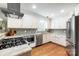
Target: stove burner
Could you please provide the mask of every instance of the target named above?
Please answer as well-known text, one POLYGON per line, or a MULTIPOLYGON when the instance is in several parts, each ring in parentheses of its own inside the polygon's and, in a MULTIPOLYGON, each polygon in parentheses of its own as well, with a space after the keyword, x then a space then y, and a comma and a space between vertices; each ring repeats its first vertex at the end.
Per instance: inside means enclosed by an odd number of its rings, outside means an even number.
POLYGON ((19 38, 12 38, 0 40, 0 50, 13 47, 21 45, 26 44, 25 40, 21 37, 17 37, 19 38))

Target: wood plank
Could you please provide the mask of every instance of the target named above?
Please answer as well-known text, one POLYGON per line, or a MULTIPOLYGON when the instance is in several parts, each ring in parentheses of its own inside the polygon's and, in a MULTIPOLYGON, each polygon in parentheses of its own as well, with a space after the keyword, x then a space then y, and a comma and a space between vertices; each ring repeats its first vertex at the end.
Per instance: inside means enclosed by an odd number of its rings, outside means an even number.
POLYGON ((32 54, 31 52, 32 56, 68 56, 69 54, 69 53, 68 49, 62 46, 57 45, 57 44, 52 43, 48 43, 46 44, 45 44, 41 46, 36 47, 32 49, 32 54))

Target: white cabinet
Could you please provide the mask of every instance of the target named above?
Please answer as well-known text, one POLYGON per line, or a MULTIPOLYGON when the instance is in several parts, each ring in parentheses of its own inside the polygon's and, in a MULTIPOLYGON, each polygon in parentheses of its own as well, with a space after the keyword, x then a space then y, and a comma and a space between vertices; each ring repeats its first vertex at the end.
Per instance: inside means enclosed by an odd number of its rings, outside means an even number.
POLYGON ((43 34, 43 43, 46 43, 52 41, 50 42, 56 43, 63 46, 66 46, 66 36, 62 35, 54 35, 51 33, 46 33, 48 34, 43 34))
POLYGON ((37 28, 37 19, 34 17, 30 15, 26 15, 21 19, 23 20, 22 23, 23 23, 22 26, 24 28, 37 28))
POLYGON ((51 41, 50 34, 46 33, 48 34, 43 34, 43 43, 46 43, 51 41))
POLYGON ((51 22, 51 29, 66 29, 66 25, 67 19, 63 18, 58 18, 60 19, 53 19, 51 22))
POLYGON ((37 28, 38 21, 39 20, 34 17, 30 15, 25 15, 22 19, 10 18, 8 18, 8 23, 7 27, 10 28, 37 28))
POLYGON ((66 46, 66 37, 62 35, 53 35, 52 33, 51 38, 52 38, 51 41, 55 43, 59 44, 63 46, 66 46))
POLYGON ((43 43, 46 43, 47 41, 47 35, 45 34, 43 34, 43 43))
MULTIPOLYGON (((47 29, 51 29, 52 20, 48 19, 47 20, 47 29)), ((53 25, 52 26, 53 28, 53 25)))
POLYGON ((53 33, 46 33, 48 34, 43 34, 43 43, 46 43, 52 41, 50 42, 56 43, 63 46, 66 46, 66 36, 60 35, 53 35, 53 33))
POLYGON ((22 19, 10 18, 8 17, 7 27, 10 28, 21 28, 22 26, 22 19))

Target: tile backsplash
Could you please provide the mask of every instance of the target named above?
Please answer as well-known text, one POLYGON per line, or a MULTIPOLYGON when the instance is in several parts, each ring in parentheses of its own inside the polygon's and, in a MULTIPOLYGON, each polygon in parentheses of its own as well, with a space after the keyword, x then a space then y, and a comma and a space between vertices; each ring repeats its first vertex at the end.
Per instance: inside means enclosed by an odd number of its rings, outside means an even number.
POLYGON ((51 28, 50 33, 53 33, 53 35, 62 35, 66 36, 66 29, 52 29, 51 28))
POLYGON ((16 35, 20 35, 31 34, 36 33, 37 29, 16 29, 16 33, 17 31, 16 35))

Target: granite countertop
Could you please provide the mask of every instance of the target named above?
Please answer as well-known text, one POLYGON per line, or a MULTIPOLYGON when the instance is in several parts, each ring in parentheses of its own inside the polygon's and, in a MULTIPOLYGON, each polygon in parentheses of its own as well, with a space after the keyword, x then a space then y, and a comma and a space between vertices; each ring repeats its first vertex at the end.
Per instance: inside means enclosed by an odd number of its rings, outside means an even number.
POLYGON ((26 34, 22 35, 24 34, 20 35, 10 36, 4 36, 4 35, 3 33, 0 37, 0 40, 10 38, 22 37, 27 36, 36 35, 43 34, 41 33, 27 33, 29 34, 26 34))
POLYGON ((26 44, 18 46, 16 46, 14 47, 1 50, 0 51, 0 56, 15 56, 24 52, 27 52, 32 50, 32 48, 26 44))

